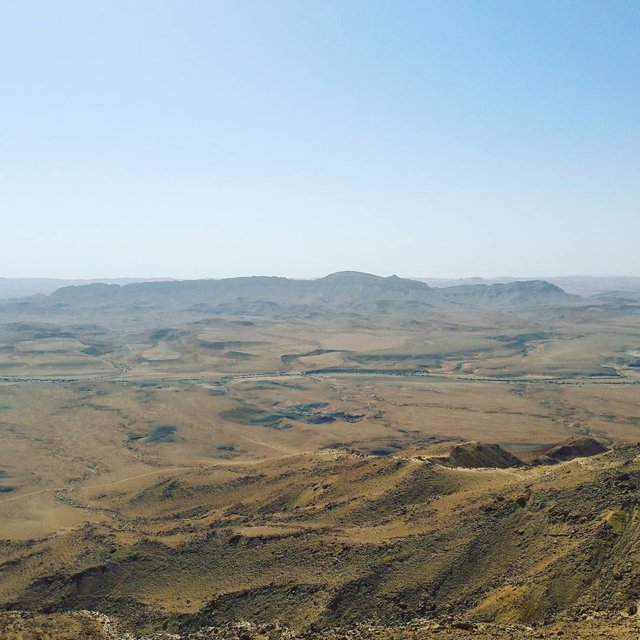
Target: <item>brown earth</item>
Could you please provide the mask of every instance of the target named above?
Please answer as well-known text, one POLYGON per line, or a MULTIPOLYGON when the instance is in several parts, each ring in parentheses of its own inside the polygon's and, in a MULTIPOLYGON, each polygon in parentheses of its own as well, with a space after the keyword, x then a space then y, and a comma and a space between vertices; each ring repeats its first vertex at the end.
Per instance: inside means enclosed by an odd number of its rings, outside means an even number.
POLYGON ((607 449, 606 445, 601 441, 594 438, 574 436, 562 442, 546 448, 540 451, 540 455, 535 461, 539 463, 550 464, 570 460, 579 457, 586 457, 604 453, 607 449))
POLYGON ((215 624, 212 637, 269 635, 276 622, 303 637, 554 637, 562 633, 629 638, 640 593, 638 523, 640 431, 638 408, 640 314, 631 302, 568 297, 545 283, 437 293, 406 281, 339 274, 315 287, 291 287, 274 279, 217 284, 179 283, 124 291, 100 288, 0 307, 0 608, 31 613, 0 615, 4 637, 59 637, 131 632, 141 636, 169 632, 187 636, 215 624), (71 612, 80 610, 102 611, 107 619, 71 612))
POLYGON ((417 617, 451 615, 470 621, 533 624, 594 610, 625 612, 636 605, 640 580, 636 571, 639 548, 637 504, 640 497, 640 445, 619 445, 611 453, 550 466, 492 469, 447 468, 426 451, 382 457, 336 450, 296 455, 256 464, 174 471, 121 484, 80 488, 66 498, 71 506, 104 516, 102 520, 39 541, 5 543, 3 550, 3 600, 10 609, 57 611, 81 609, 100 610, 138 629, 161 626, 183 632, 216 623, 285 621, 299 631, 367 621, 403 624, 417 617))
POLYGON ((524 463, 518 458, 501 447, 497 444, 491 444, 476 442, 465 443, 452 447, 447 458, 447 462, 453 466, 467 468, 479 468, 488 467, 501 469, 522 466, 524 463))
POLYGON ((177 634, 162 632, 136 636, 119 630, 117 623, 102 615, 88 612, 44 615, 21 613, 0 613, 0 630, 3 640, 347 640, 435 640, 439 639, 462 640, 505 640, 567 638, 583 639, 600 638, 611 640, 635 640, 640 632, 640 624, 637 617, 596 613, 584 616, 580 619, 538 626, 516 625, 503 625, 446 620, 438 621, 418 619, 405 625, 383 626, 363 624, 346 627, 335 627, 316 632, 300 633, 277 623, 258 625, 247 623, 238 623, 204 628, 193 633, 177 634))

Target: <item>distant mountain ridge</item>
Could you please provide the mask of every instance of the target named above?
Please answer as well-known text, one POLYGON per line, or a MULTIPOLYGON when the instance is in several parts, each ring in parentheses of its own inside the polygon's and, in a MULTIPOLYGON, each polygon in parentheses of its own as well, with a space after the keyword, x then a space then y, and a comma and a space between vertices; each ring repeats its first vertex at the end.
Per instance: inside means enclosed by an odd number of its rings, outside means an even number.
POLYGON ((99 282, 102 283, 122 285, 135 282, 164 280, 161 278, 116 278, 94 279, 74 279, 52 278, 12 278, 0 277, 0 300, 5 300, 36 295, 49 295, 61 288, 76 285, 86 285, 99 282))
POLYGON ((383 277, 361 272, 343 271, 313 280, 297 280, 280 277, 258 276, 210 280, 182 280, 132 283, 123 285, 98 283, 60 288, 45 300, 47 304, 82 305, 161 305, 169 303, 183 305, 213 305, 211 309, 240 313, 274 307, 293 309, 314 308, 325 310, 392 311, 404 308, 416 308, 447 305, 475 305, 506 306, 553 305, 569 302, 576 299, 557 286, 544 281, 531 281, 486 285, 466 285, 436 289, 423 282, 394 276, 383 277))
MULTIPOLYGON (((614 292, 640 294, 640 277, 588 276, 531 278, 500 277, 492 278, 471 277, 467 278, 400 278, 393 276, 382 279, 390 281, 393 279, 424 283, 435 289, 452 288, 450 287, 504 284, 541 280, 557 286, 570 294, 590 296, 614 292)), ((0 277, 0 301, 21 298, 40 294, 48 296, 60 289, 72 286, 86 286, 94 284, 115 285, 122 286, 135 283, 162 282, 196 282, 211 281, 211 279, 193 280, 182 280, 171 278, 105 278, 83 279, 43 278, 12 278, 0 277)), ((329 275, 319 280, 343 280, 368 279, 375 280, 379 276, 353 271, 343 271, 329 275)), ((298 282, 308 282, 312 280, 294 280, 298 282)), ((230 278, 227 280, 239 280, 239 278, 230 278)), ((99 288, 93 291, 105 289, 99 288)))
MULTIPOLYGON (((640 277, 624 276, 559 276, 542 278, 544 281, 557 285, 567 292, 572 294, 589 296, 609 292, 640 293, 640 277)), ((481 285, 504 284, 520 281, 536 280, 540 278, 518 278, 505 276, 493 278, 472 277, 466 278, 415 278, 436 288, 440 288, 464 285, 481 285)))
POLYGON ((548 302, 555 301, 561 302, 566 301, 572 297, 558 286, 543 280, 533 280, 529 281, 518 281, 506 283, 462 285, 440 289, 450 298, 457 297, 465 300, 486 301, 497 301, 504 300, 512 304, 516 303, 525 304, 533 299, 543 299, 548 302))
POLYGON ((62 288, 52 294, 50 300, 57 303, 84 304, 107 302, 111 304, 128 303, 149 304, 169 301, 184 304, 231 304, 268 303, 286 307, 303 306, 345 307, 382 300, 426 300, 431 290, 425 283, 394 277, 387 278, 353 272, 341 272, 316 280, 294 280, 281 277, 261 276, 242 277, 217 280, 194 280, 135 283, 122 286, 102 284, 95 284, 62 288))

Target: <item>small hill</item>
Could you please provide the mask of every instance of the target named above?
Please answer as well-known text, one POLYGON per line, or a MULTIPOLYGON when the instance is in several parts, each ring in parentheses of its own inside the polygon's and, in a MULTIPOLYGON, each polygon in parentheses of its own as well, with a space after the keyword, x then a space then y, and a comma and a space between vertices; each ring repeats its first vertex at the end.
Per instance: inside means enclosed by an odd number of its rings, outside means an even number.
POLYGON ((497 444, 490 444, 479 442, 467 442, 455 446, 451 449, 447 458, 447 462, 450 466, 466 468, 499 468, 501 469, 522 466, 524 463, 518 458, 501 447, 497 444))
POLYGON ((600 454, 606 452, 608 449, 603 442, 591 437, 573 437, 564 441, 541 450, 534 462, 538 464, 553 464, 581 457, 588 457, 600 454))

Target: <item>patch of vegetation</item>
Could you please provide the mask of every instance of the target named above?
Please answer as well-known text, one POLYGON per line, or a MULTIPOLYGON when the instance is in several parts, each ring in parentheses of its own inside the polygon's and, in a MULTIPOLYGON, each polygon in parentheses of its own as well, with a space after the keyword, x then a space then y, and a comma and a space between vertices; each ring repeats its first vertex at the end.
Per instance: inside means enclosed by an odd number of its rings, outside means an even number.
POLYGON ((491 339, 501 342, 508 342, 506 343, 514 342, 523 343, 534 341, 540 341, 547 340, 553 337, 551 333, 540 331, 538 332, 524 333, 511 336, 505 335, 500 335, 490 336, 491 339))
POLYGON ((280 429, 290 428, 290 425, 282 424, 283 415, 276 413, 270 413, 261 409, 245 405, 237 408, 228 410, 221 413, 221 418, 234 422, 254 426, 264 426, 269 428, 280 429))
POLYGON ((227 349, 241 349, 247 346, 251 346, 263 344, 261 341, 211 341, 200 339, 199 342, 200 346, 208 349, 220 351, 227 349))
POLYGON ((237 360, 248 360, 255 359, 255 355, 250 353, 238 351, 229 351, 224 354, 226 358, 237 360))
MULTIPOLYGON (((0 403, 0 410, 11 410, 15 409, 15 406, 9 403, 0 403)), ((2 477, 1 474, 0 477, 2 477)))
POLYGON ((640 359, 638 358, 619 357, 615 359, 616 364, 633 368, 640 368, 640 359))
POLYGON ((392 446, 384 446, 372 449, 371 449, 369 453, 376 456, 388 456, 393 454, 400 450, 400 447, 392 446))
POLYGON ((218 350, 223 351, 226 347, 226 342, 212 342, 208 341, 200 340, 200 345, 205 348, 214 350, 218 350))
POLYGON ((167 328, 162 328, 154 331, 149 335, 149 339, 154 342, 161 341, 171 341, 176 340, 181 336, 185 335, 185 331, 179 331, 175 329, 167 328))
POLYGON ((169 443, 176 442, 175 432, 177 431, 177 427, 172 425, 160 425, 155 427, 147 437, 149 442, 158 443, 169 443))
POLYGON ((213 456, 217 458, 224 459, 231 459, 236 458, 247 452, 241 449, 236 448, 234 445, 228 444, 224 444, 222 445, 218 445, 213 448, 213 456))
POLYGON ((292 382, 274 381, 267 380, 267 381, 252 383, 251 386, 246 387, 247 389, 252 390, 259 390, 280 389, 303 390, 306 388, 304 386, 292 382))
POLYGON ((85 349, 84 349, 80 352, 82 353, 89 356, 99 357, 105 354, 106 353, 97 347, 93 346, 90 346, 85 349))
POLYGON ((329 353, 340 353, 344 352, 343 350, 325 349, 316 349, 305 353, 285 354, 281 355, 281 360, 283 364, 289 364, 294 361, 300 358, 305 357, 311 357, 323 355, 329 353))
POLYGON ((614 368, 605 366, 601 366, 599 371, 593 372, 587 372, 586 375, 590 377, 601 377, 599 376, 608 377, 620 377, 621 374, 614 368))
MULTIPOLYGON (((15 490, 15 487, 11 486, 4 485, 0 485, 0 494, 5 493, 9 493, 15 490)), ((0 480, 4 480, 9 478, 11 474, 4 470, 0 469, 0 480)))
POLYGON ((308 403, 297 405, 290 407, 291 411, 298 413, 304 414, 308 414, 317 410, 326 408, 328 406, 328 403, 322 402, 317 402, 315 403, 308 403))
POLYGON ((35 332, 30 338, 34 340, 43 339, 57 338, 64 339, 73 339, 76 337, 73 333, 55 328, 49 328, 35 332))
POLYGON ((152 428, 152 430, 148 433, 132 432, 128 434, 127 439, 128 441, 132 442, 145 439, 148 442, 157 444, 168 443, 172 443, 177 441, 175 433, 177 431, 177 427, 173 425, 159 425, 152 428))
POLYGON ((277 429, 286 429, 292 427, 285 421, 290 420, 300 421, 309 424, 325 424, 340 421, 353 423, 361 420, 364 416, 341 411, 326 412, 322 410, 327 407, 328 403, 307 403, 299 405, 276 407, 269 411, 247 405, 226 411, 221 414, 224 419, 243 424, 267 427, 277 429))

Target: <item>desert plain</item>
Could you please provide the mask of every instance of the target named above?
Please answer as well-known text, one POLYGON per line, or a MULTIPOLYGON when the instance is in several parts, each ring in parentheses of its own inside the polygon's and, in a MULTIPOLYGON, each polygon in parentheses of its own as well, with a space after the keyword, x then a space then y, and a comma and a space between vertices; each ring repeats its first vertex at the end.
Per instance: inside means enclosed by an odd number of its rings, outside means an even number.
POLYGON ((556 632, 634 638, 640 589, 640 394, 640 295, 630 292, 578 296, 542 281, 434 289, 421 282, 347 272, 310 282, 271 278, 67 287, 54 293, 0 303, 0 597, 2 637, 146 637, 452 637, 555 637, 556 632))

